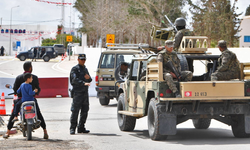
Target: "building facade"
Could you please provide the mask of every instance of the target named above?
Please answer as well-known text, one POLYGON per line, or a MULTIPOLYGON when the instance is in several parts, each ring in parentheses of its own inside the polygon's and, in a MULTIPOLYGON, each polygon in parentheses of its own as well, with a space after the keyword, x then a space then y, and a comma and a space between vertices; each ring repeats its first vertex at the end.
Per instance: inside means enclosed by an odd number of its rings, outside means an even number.
POLYGON ((239 44, 240 42, 240 47, 250 48, 250 32, 249 28, 250 24, 250 16, 244 16, 242 19, 242 21, 240 27, 241 31, 240 32, 240 39, 239 44))

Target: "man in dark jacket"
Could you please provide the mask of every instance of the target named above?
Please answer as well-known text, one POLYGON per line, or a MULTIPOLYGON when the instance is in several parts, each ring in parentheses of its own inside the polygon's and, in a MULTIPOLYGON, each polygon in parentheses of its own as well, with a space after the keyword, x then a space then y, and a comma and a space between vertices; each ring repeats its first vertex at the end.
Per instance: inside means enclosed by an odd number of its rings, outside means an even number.
MULTIPOLYGON (((28 72, 31 73, 32 71, 32 66, 31 62, 25 62, 23 66, 23 68, 25 72, 22 74, 16 77, 16 81, 15 79, 13 90, 14 90, 14 94, 18 94, 17 95, 20 102, 22 96, 21 93, 19 94, 16 93, 20 86, 24 81, 23 75, 28 72)), ((44 139, 48 139, 48 133, 47 135, 46 125, 43 117, 40 111, 36 98, 35 99, 37 114, 38 119, 41 121, 41 124, 40 124, 44 131, 44 139)), ((36 75, 32 74, 33 80, 31 84, 32 86, 32 90, 37 89, 38 89, 38 93, 37 91, 36 95, 40 95, 39 94, 41 90, 39 86, 39 84, 38 77, 36 75)), ((9 121, 7 127, 8 128, 7 132, 4 136, 5 138, 9 137, 11 128, 12 128, 14 123, 12 121, 14 118, 14 114, 12 113, 9 119, 9 121)))
POLYGON ((1 56, 4 56, 4 47, 2 45, 0 51, 1 49, 1 56))
POLYGON ((78 129, 78 133, 89 133, 89 130, 86 130, 85 125, 86 120, 88 115, 89 107, 89 106, 88 85, 89 87, 92 80, 87 69, 84 64, 85 64, 86 60, 86 55, 84 54, 79 54, 78 57, 78 65, 74 66, 71 70, 70 75, 70 82, 73 87, 72 93, 73 100, 71 108, 72 114, 71 113, 70 124, 71 122, 70 129, 70 134, 75 134, 75 130, 77 126, 78 129), (78 119, 78 115, 80 110, 81 110, 80 115, 79 124, 77 124, 78 119))

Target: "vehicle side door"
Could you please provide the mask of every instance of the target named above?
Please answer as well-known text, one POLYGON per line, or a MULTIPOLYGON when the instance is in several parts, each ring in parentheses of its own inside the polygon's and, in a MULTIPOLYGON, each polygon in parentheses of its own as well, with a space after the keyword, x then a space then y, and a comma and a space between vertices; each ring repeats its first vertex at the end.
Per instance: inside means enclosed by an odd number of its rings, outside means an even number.
POLYGON ((33 47, 29 50, 28 51, 28 56, 26 57, 30 58, 33 58, 34 54, 34 47, 33 47))
POLYGON ((133 61, 131 65, 132 65, 131 70, 131 74, 130 74, 128 86, 129 88, 127 92, 128 95, 127 96, 129 99, 129 111, 140 113, 143 113, 143 107, 145 96, 145 85, 146 85, 145 81, 140 81, 142 71, 142 67, 143 65, 142 61, 133 61))
POLYGON ((115 80, 114 76, 115 58, 115 54, 102 54, 101 59, 99 66, 99 86, 114 86, 114 80, 115 80))

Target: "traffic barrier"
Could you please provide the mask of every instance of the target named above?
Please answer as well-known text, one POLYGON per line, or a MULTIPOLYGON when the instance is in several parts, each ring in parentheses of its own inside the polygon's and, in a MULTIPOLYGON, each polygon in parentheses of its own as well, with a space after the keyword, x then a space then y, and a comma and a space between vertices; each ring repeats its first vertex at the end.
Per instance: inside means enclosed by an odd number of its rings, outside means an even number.
POLYGON ((58 96, 67 97, 68 97, 68 77, 55 77, 53 78, 39 78, 39 85, 41 89, 41 91, 39 95, 35 97, 41 98, 56 97, 58 96))
POLYGON ((2 92, 2 94, 0 104, 0 115, 6 115, 5 101, 4 92, 2 92))
POLYGON ((15 58, 17 58, 17 52, 15 52, 15 58))
POLYGON ((61 60, 62 62, 64 59, 64 57, 62 53, 61 60))
POLYGON ((64 56, 66 59, 67 56, 67 52, 65 52, 64 56))

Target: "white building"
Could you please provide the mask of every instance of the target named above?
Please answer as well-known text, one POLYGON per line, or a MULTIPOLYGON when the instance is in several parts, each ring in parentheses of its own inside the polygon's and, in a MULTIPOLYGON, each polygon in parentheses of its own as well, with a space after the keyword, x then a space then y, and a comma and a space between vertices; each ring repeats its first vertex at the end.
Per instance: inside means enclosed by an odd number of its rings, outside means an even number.
MULTIPOLYGON (((42 39, 50 38, 55 39, 57 34, 57 26, 39 25, 12 25, 10 31, 10 25, 2 25, 0 28, 0 47, 4 46, 6 55, 15 55, 16 51, 25 51, 29 49, 34 46, 41 46, 42 42, 42 39)), ((70 28, 64 28, 64 33, 68 34, 72 34, 77 36, 76 31, 76 29, 72 29, 69 32, 70 28)))
POLYGON ((249 48, 250 46, 250 28, 249 30, 250 24, 250 16, 244 16, 242 19, 242 21, 240 27, 241 31, 240 32, 240 39, 239 44, 240 42, 240 47, 245 47, 249 48))
POLYGON ((40 46, 42 42, 42 39, 49 38, 56 38, 57 30, 57 26, 37 25, 12 25, 10 30, 10 25, 2 25, 0 29, 0 46, 4 46, 6 55, 14 55, 16 50, 22 51, 27 50, 31 47, 36 46, 40 46))

